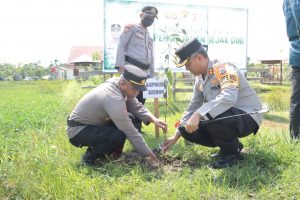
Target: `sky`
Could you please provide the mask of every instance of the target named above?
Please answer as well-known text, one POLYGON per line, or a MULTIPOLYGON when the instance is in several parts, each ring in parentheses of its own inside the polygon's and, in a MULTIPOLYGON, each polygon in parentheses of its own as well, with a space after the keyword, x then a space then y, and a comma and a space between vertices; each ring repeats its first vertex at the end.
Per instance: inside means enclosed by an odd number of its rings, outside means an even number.
MULTIPOLYGON (((36 62, 40 61, 45 66, 47 66, 56 59, 63 63, 67 62, 70 49, 73 46, 103 46, 103 0, 0 0, 0 6, 1 10, 0 15, 0 62, 6 62, 14 64, 23 63, 36 62)), ((287 59, 289 45, 286 33, 284 18, 282 10, 282 0, 211 0, 193 1, 216 6, 236 7, 248 8, 248 55, 252 60, 267 59, 287 59)))

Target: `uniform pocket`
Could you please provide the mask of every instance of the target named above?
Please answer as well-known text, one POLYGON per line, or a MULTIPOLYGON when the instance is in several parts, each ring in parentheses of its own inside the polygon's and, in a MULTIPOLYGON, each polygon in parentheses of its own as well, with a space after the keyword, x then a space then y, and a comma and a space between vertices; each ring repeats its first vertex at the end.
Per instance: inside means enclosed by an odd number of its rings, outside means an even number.
POLYGON ((145 45, 145 35, 140 32, 136 32, 135 35, 135 40, 134 40, 136 45, 145 45))

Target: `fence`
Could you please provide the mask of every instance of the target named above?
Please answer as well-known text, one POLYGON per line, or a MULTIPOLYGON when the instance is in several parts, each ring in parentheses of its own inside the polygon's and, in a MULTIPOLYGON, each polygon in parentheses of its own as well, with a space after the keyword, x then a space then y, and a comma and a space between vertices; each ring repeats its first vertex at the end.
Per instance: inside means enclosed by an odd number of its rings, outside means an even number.
POLYGON ((193 85, 195 81, 195 77, 190 74, 192 73, 182 72, 182 77, 177 77, 176 75, 178 74, 174 73, 173 74, 173 79, 172 92, 174 99, 175 101, 176 99, 176 93, 182 93, 193 92, 193 85), (178 87, 178 83, 183 83, 184 87, 178 87))
MULTIPOLYGON (((281 84, 282 82, 282 61, 280 60, 263 60, 265 61, 261 61, 262 65, 262 67, 249 67, 246 69, 240 69, 242 70, 246 70, 245 75, 246 79, 250 81, 258 81, 262 83, 273 84, 281 84), (276 70, 274 70, 275 68, 268 67, 264 67, 264 65, 272 66, 280 64, 280 71, 276 70)), ((187 72, 183 72, 181 73, 173 73, 173 76, 172 93, 175 101, 176 99, 176 93, 189 93, 193 92, 193 85, 195 81, 195 78, 191 73, 187 72)), ((113 77, 113 73, 103 73, 103 72, 99 70, 100 71, 80 72, 79 71, 79 76, 77 77, 84 78, 94 75, 98 75, 102 76, 104 81, 109 78, 113 77)), ((85 86, 82 88, 92 88, 95 86, 85 86)))
POLYGON ((247 79, 248 80, 257 80, 262 83, 267 84, 282 84, 283 78, 283 65, 282 60, 261 60, 261 67, 248 67, 246 70, 245 76, 247 79))

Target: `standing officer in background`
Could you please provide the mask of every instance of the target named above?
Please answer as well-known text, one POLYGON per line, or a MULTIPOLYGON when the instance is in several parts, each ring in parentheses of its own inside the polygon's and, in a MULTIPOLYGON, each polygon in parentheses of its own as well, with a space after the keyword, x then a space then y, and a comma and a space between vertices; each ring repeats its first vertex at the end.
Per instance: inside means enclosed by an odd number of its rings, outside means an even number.
POLYGON ((299 135, 300 129, 300 0, 284 0, 283 9, 285 17, 287 33, 290 43, 289 64, 292 68, 292 74, 291 78, 292 82, 292 88, 290 106, 290 133, 292 138, 295 139, 297 138, 300 139, 300 133, 299 135))
POLYGON ((110 79, 85 95, 77 104, 70 115, 67 122, 68 126, 67 133, 71 144, 77 147, 88 146, 87 150, 82 159, 83 162, 89 165, 94 164, 95 159, 111 154, 119 156, 122 152, 123 146, 127 137, 137 152, 144 156, 150 157, 154 160, 159 162, 154 154, 152 153, 141 135, 135 127, 132 121, 133 120, 132 114, 141 120, 147 125, 152 122, 165 130, 167 129, 167 124, 153 115, 135 98, 138 93, 146 90, 145 83, 148 75, 142 70, 132 65, 125 65, 122 75, 118 78, 114 78, 110 79))
MULTIPOLYGON (((119 72, 123 72, 123 66, 126 64, 130 64, 134 65, 147 72, 148 77, 154 77, 154 61, 153 44, 153 40, 150 36, 147 27, 151 26, 158 14, 158 10, 154 7, 150 6, 145 6, 141 11, 140 16, 141 20, 140 24, 136 25, 127 25, 124 30, 120 37, 117 51, 116 62, 115 66, 118 68, 119 72)), ((144 104, 145 100, 143 97, 143 92, 140 92, 137 97, 138 101, 144 104)), ((139 130, 141 133, 141 120, 139 123, 139 130)))
POLYGON ((196 38, 175 52, 180 59, 177 66, 180 67, 185 65, 187 70, 198 77, 195 83, 193 96, 190 103, 181 120, 181 125, 176 131, 174 136, 166 140, 163 147, 163 151, 167 151, 181 136, 185 139, 191 142, 210 147, 220 147, 219 160, 211 166, 215 168, 221 168, 235 164, 242 158, 240 154, 243 146, 238 138, 257 132, 262 121, 262 114, 255 114, 247 115, 225 119, 216 122, 204 123, 199 120, 210 120, 228 116, 261 110, 262 106, 254 90, 249 85, 246 79, 238 69, 232 64, 228 62, 219 62, 210 60, 205 49, 196 38))

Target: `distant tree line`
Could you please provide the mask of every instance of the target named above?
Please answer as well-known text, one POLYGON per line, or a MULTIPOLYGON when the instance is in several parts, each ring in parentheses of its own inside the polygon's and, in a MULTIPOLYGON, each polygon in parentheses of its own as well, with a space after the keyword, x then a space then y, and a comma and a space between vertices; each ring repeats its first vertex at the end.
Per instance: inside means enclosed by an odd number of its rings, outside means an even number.
POLYGON ((35 77, 40 78, 42 77, 50 74, 50 66, 46 68, 44 67, 39 63, 30 63, 19 65, 15 65, 8 63, 0 63, 0 78, 6 78, 13 79, 17 76, 22 78, 27 77, 35 77))

